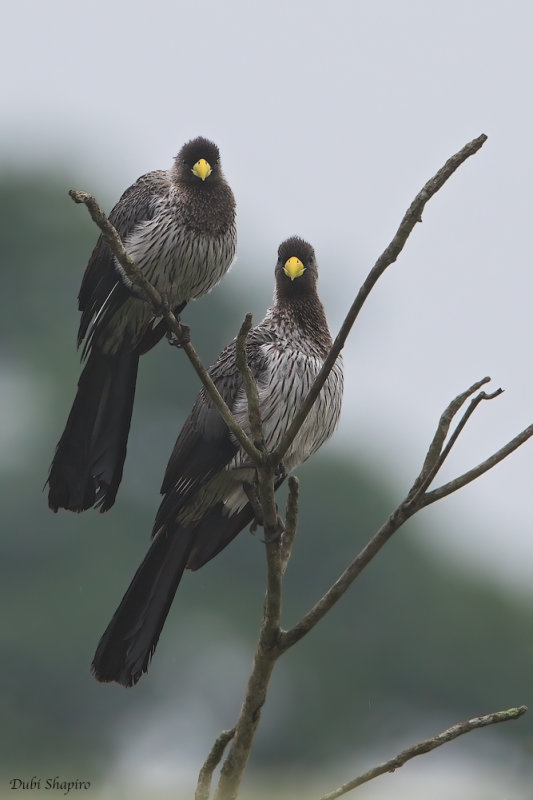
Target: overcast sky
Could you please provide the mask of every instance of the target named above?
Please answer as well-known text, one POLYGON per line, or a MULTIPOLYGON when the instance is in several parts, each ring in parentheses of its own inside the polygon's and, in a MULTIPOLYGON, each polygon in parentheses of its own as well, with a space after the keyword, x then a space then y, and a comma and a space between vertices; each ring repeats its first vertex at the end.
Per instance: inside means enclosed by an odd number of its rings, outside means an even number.
MULTIPOLYGON (((407 206, 426 180, 467 141, 484 132, 489 141, 432 200, 396 265, 390 268, 369 299, 347 348, 347 397, 339 443, 371 451, 375 469, 393 480, 400 495, 415 475, 439 414, 452 397, 485 374, 507 390, 501 398, 481 408, 463 436, 446 477, 471 467, 533 421, 533 376, 530 363, 532 278, 530 236, 532 197, 531 123, 532 7, 526 2, 352 2, 201 2, 91 2, 20 0, 9 7, 1 52, 1 163, 4 168, 59 159, 84 188, 115 199, 141 173, 168 165, 184 140, 200 133, 215 139, 221 148, 224 168, 239 201, 239 260, 227 280, 242 297, 245 312, 247 286, 264 282, 265 306, 269 303, 277 244, 295 232, 314 243, 321 269, 321 290, 333 328, 337 329, 361 281, 392 236, 407 206)), ((533 556, 531 524, 532 443, 460 495, 425 513, 429 532, 440 521, 432 543, 461 559, 479 561, 499 578, 529 586, 533 556)))

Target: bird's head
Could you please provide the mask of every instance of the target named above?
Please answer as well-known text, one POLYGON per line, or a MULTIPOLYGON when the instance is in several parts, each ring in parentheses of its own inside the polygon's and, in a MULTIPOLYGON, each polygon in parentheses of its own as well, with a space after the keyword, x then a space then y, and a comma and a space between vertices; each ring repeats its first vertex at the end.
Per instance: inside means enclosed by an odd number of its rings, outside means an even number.
POLYGON ((175 169, 178 180, 190 184, 204 184, 212 182, 220 175, 220 157, 218 147, 214 143, 203 137, 198 137, 183 145, 175 160, 175 169))
POLYGON ((275 272, 278 297, 292 297, 315 291, 318 274, 316 259, 314 249, 309 243, 297 236, 293 236, 280 244, 278 251, 278 257, 275 272))

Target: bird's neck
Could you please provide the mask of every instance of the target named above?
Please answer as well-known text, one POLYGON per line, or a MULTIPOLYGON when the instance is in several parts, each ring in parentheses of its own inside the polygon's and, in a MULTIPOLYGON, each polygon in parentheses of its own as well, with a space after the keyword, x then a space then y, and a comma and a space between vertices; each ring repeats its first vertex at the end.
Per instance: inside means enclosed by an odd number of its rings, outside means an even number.
POLYGON ((311 294, 300 297, 288 299, 287 298, 279 299, 272 313, 279 316, 281 321, 297 331, 303 341, 307 341, 316 346, 316 351, 325 358, 332 344, 332 340, 324 310, 321 302, 316 294, 311 294))

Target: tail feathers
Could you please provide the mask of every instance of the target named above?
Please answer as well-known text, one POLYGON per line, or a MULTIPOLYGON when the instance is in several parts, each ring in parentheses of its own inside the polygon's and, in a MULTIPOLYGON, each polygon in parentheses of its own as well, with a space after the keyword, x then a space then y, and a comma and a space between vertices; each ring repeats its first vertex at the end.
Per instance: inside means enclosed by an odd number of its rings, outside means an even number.
POLYGON ((98 645, 92 664, 92 672, 99 682, 116 682, 126 687, 134 685, 147 670, 188 559, 194 532, 180 529, 170 531, 164 527, 153 540, 146 556, 137 571, 129 587, 98 645))
POLYGON ((188 569, 197 570, 221 552, 254 518, 254 513, 250 504, 248 504, 238 512, 231 516, 224 515, 224 507, 222 503, 217 503, 204 517, 195 529, 194 543, 187 564, 188 569))
POLYGON ((121 351, 112 355, 108 355, 93 347, 79 380, 77 393, 62 436, 57 446, 51 466, 48 480, 49 488, 48 500, 50 508, 55 511, 61 508, 79 512, 94 506, 105 512, 113 505, 122 476, 134 399, 139 357, 138 352, 121 351))

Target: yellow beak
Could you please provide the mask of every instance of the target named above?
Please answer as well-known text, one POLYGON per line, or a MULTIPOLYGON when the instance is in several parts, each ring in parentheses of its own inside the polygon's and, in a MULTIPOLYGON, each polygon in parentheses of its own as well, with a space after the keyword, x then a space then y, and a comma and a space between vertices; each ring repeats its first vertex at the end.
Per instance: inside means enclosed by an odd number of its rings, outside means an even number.
POLYGON ((284 269, 285 274, 292 280, 296 278, 301 276, 305 270, 302 262, 296 256, 291 257, 285 262, 284 269))
POLYGON ((192 172, 203 181, 210 175, 212 170, 210 165, 205 159, 201 158, 193 165, 192 172))

